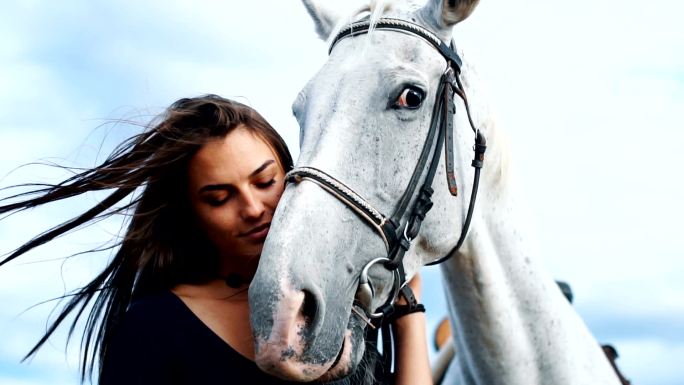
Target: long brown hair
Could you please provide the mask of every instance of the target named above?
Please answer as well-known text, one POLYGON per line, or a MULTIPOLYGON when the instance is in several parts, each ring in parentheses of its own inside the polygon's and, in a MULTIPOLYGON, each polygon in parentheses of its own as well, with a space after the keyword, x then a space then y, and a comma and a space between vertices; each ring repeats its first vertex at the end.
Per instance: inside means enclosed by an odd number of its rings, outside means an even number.
POLYGON ((67 295, 68 300, 42 337, 25 357, 30 357, 43 345, 70 313, 76 312, 69 335, 91 302, 92 307, 87 317, 81 347, 81 380, 92 374, 96 360, 101 368, 113 330, 120 321, 133 298, 184 283, 201 282, 216 276, 218 264, 217 256, 210 244, 193 225, 192 214, 186 193, 188 163, 195 153, 208 141, 224 137, 237 126, 243 126, 260 137, 274 150, 282 167, 287 171, 292 167, 293 161, 284 141, 265 119, 253 109, 240 103, 212 95, 181 99, 174 103, 143 132, 122 142, 102 164, 79 173, 61 182, 0 199, 0 215, 9 214, 93 191, 107 190, 112 192, 90 209, 26 242, 0 262, 0 266, 65 233, 111 215, 124 214, 128 216, 128 226, 110 263, 88 284, 67 295), (131 194, 129 203, 119 203, 131 194))

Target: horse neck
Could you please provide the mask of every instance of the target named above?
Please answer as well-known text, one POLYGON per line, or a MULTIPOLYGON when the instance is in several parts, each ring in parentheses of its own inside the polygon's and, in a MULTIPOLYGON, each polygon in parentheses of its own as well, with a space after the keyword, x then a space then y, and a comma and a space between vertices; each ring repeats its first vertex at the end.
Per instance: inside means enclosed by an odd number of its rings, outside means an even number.
POLYGON ((544 271, 532 252, 533 248, 516 214, 516 207, 510 198, 502 197, 495 202, 478 202, 478 216, 474 220, 471 231, 462 251, 446 262, 443 267, 443 272, 458 358, 469 384, 521 384, 542 383, 565 384, 613 384, 616 378, 594 338, 563 296, 551 276, 544 271))
MULTIPOLYGON (((494 148, 485 165, 489 170, 483 172, 475 213, 467 239, 459 252, 444 263, 442 268, 452 324, 455 330, 454 336, 459 365, 462 369, 464 383, 483 384, 521 384, 542 383, 565 384, 617 384, 616 378, 594 338, 562 294, 552 277, 544 270, 535 255, 536 247, 526 227, 526 213, 515 197, 514 186, 505 178, 508 171, 504 157, 505 153, 500 146, 494 148)), ((495 133, 485 129, 492 140, 495 133)), ((486 124, 492 126, 492 122, 487 119, 486 124)))

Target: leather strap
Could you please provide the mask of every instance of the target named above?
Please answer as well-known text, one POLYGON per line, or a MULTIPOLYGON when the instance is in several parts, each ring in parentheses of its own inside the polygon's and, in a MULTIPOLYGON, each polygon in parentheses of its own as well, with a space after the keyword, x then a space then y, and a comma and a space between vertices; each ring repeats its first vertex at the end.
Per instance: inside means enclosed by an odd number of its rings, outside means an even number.
POLYGON ((412 307, 408 305, 394 305, 394 311, 390 316, 388 320, 391 323, 395 322, 399 318, 411 314, 418 312, 425 312, 426 310, 423 304, 417 303, 415 307, 412 307))
POLYGON ((474 175, 471 197, 467 214, 459 239, 453 249, 442 257, 436 260, 426 264, 428 266, 437 265, 447 260, 456 254, 464 242, 468 232, 474 210, 479 184, 481 168, 482 168, 484 160, 484 154, 486 150, 486 141, 483 135, 477 130, 475 148, 475 156, 471 164, 475 168, 474 175))
POLYGON ((388 220, 383 214, 378 211, 365 199, 337 179, 331 176, 319 169, 312 167, 298 167, 287 173, 284 180, 289 183, 297 183, 303 180, 307 180, 317 184, 332 195, 352 209, 374 229, 380 234, 387 248, 389 251, 395 241, 393 232, 386 231, 393 224, 385 224, 388 220))
MULTIPOLYGON (((387 18, 382 18, 375 23, 374 28, 381 30, 389 30, 404 31, 422 38, 435 47, 445 59, 453 64, 455 72, 460 74, 460 69, 462 65, 462 61, 452 44, 451 46, 446 45, 437 35, 419 25, 399 19, 387 18)), ((329 48, 329 54, 339 41, 348 36, 355 36, 367 33, 371 27, 370 18, 367 17, 359 21, 351 24, 340 31, 332 41, 329 48)))

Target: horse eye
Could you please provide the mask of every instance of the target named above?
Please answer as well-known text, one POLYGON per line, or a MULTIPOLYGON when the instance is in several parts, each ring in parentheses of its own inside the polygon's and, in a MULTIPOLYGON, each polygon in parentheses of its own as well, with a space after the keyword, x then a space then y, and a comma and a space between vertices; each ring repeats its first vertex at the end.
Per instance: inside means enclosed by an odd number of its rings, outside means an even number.
POLYGON ((395 102, 395 106, 399 108, 416 109, 420 107, 423 101, 424 95, 423 91, 415 87, 406 87, 401 93, 395 102))

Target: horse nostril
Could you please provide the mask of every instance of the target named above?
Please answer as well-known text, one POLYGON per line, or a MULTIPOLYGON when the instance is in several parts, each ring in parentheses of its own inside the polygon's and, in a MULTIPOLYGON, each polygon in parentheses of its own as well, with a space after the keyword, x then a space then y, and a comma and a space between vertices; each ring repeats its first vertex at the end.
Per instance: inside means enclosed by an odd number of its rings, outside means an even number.
POLYGON ((314 287, 300 289, 300 293, 304 295, 298 297, 302 300, 297 316, 300 329, 299 334, 308 339, 315 338, 321 331, 322 324, 323 324, 326 312, 325 308, 326 306, 325 302, 318 288, 314 287))
POLYGON ((313 293, 307 290, 303 290, 304 298, 301 310, 304 321, 307 328, 311 327, 313 322, 316 320, 318 309, 317 300, 313 293))

